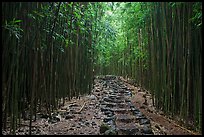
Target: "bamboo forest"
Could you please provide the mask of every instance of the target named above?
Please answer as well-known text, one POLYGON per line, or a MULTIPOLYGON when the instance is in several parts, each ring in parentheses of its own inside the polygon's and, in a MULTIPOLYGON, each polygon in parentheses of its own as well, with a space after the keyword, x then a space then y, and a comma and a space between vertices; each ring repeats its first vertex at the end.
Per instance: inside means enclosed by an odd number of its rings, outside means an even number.
POLYGON ((202 28, 202 2, 2 2, 2 114, 2 135, 9 135, 131 135, 202 135, 202 28))

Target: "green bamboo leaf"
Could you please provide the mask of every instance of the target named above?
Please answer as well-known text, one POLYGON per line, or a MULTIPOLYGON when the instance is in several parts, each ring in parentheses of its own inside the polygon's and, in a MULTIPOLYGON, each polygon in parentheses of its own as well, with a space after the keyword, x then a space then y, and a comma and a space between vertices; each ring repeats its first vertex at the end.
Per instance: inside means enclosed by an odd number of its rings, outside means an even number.
POLYGON ((67 38, 65 41, 65 45, 67 48, 69 44, 69 40, 67 38))
POLYGON ((16 20, 13 22, 17 23, 22 22, 22 20, 16 20))

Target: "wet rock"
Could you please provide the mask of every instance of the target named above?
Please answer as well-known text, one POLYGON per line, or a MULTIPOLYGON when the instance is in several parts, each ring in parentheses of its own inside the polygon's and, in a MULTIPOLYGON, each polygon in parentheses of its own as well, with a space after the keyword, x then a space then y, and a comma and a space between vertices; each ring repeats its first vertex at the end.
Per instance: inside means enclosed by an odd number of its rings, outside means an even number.
POLYGON ((114 120, 109 120, 111 121, 106 122, 107 125, 113 128, 115 128, 116 127, 115 122, 114 120))
POLYGON ((107 114, 108 117, 110 117, 114 116, 114 113, 111 113, 107 114))
POLYGON ((112 87, 112 89, 114 89, 113 93, 117 93, 115 94, 119 93, 118 88, 119 87, 112 87))
POLYGON ((114 103, 107 103, 106 106, 112 108, 116 106, 116 104, 114 103))
POLYGON ((95 95, 90 95, 88 98, 92 100, 96 100, 97 99, 95 95))
POLYGON ((146 124, 150 124, 150 120, 146 118, 144 119, 140 119, 139 123, 142 125, 146 124))
POLYGON ((117 135, 117 132, 115 130, 111 129, 107 130, 106 130, 104 134, 105 135, 117 135))
POLYGON ((71 127, 70 129, 69 127, 69 130, 73 130, 75 129, 71 127))
POLYGON ((156 124, 155 127, 160 130, 161 129, 159 125, 156 124))
POLYGON ((131 109, 126 109, 128 108, 124 109, 126 108, 117 108, 113 110, 115 111, 114 112, 123 114, 129 111, 131 111, 131 109))
POLYGON ((113 112, 109 110, 108 111, 104 111, 105 116, 106 115, 110 114, 113 115, 113 112))
POLYGON ((101 117, 99 116, 94 117, 97 119, 101 119, 101 117))
POLYGON ((116 99, 116 95, 109 95, 109 98, 112 99, 116 99))
POLYGON ((107 111, 112 111, 112 112, 114 111, 110 108, 108 107, 101 107, 101 110, 102 112, 107 111))
POLYGON ((35 134, 40 134, 41 130, 40 132, 40 129, 36 129, 35 132, 35 134))
POLYGON ((88 126, 83 123, 79 123, 79 125, 84 127, 86 126, 88 126))
POLYGON ((133 115, 124 114, 120 114, 119 116, 118 114, 116 120, 123 122, 128 123, 132 122, 134 119, 135 118, 131 116, 133 115))
POLYGON ((131 102, 131 100, 126 98, 125 97, 125 102, 131 102))
POLYGON ((140 112, 140 110, 138 109, 133 105, 130 106, 131 109, 135 114, 140 112))
POLYGON ((87 120, 85 123, 86 127, 87 126, 90 124, 87 120))
POLYGON ((100 132, 101 134, 106 133, 104 132, 110 129, 110 127, 106 124, 102 124, 100 127, 100 132))
POLYGON ((129 91, 127 91, 123 94, 127 96, 132 96, 132 93, 129 91))
POLYGON ((72 127, 76 127, 76 125, 74 124, 72 125, 70 126, 72 127))
POLYGON ((129 128, 131 127, 128 128, 125 127, 117 129, 120 130, 118 132, 122 134, 129 135, 135 135, 139 130, 139 129, 135 127, 133 127, 129 128))
POLYGON ((136 117, 136 119, 139 119, 144 118, 143 114, 139 111, 137 110, 135 111, 133 111, 133 113, 136 117))
POLYGON ((151 113, 153 113, 153 110, 152 110, 148 108, 147 111, 151 113))
POLYGON ((145 134, 153 134, 152 129, 150 127, 146 126, 145 125, 142 129, 142 132, 145 134))
POLYGON ((95 92, 100 92, 101 90, 100 89, 96 89, 95 92))
POLYGON ((112 102, 119 103, 125 102, 123 100, 119 100, 115 99, 113 100, 112 101, 112 102))
POLYGON ((115 119, 115 116, 111 116, 113 117, 105 117, 103 121, 106 122, 110 121, 115 119))
POLYGON ((95 121, 92 121, 91 124, 94 125, 92 126, 97 125, 95 121))
POLYGON ((118 106, 120 108, 127 108, 128 107, 126 103, 119 103, 118 106))
POLYGON ((103 100, 107 102, 112 102, 112 100, 110 98, 106 97, 104 97, 103 100))
POLYGON ((59 115, 53 117, 53 119, 57 121, 61 121, 62 119, 61 115, 57 114, 59 115))
POLYGON ((18 132, 24 132, 24 129, 20 128, 19 130, 18 128, 18 132))

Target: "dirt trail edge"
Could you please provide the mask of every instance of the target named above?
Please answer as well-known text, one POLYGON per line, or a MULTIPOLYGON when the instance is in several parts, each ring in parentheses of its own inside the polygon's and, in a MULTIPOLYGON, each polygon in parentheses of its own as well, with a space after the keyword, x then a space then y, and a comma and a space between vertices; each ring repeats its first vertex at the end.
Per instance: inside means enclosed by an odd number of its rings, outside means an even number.
MULTIPOLYGON (((48 114, 45 112, 41 112, 37 114, 37 120, 32 123, 32 134, 37 135, 182 135, 192 135, 197 134, 182 127, 177 125, 174 121, 167 119, 165 116, 158 113, 153 106, 151 96, 149 92, 139 87, 136 87, 130 84, 127 80, 122 77, 109 75, 104 76, 96 76, 94 80, 94 87, 90 95, 84 95, 79 98, 72 98, 69 102, 69 100, 66 101, 64 106, 54 112, 51 119, 48 118, 48 114)), ((29 131, 29 119, 23 120, 22 121, 21 127, 16 130, 16 135, 28 135, 29 131)), ((5 135, 10 134, 8 129, 8 131, 1 131, 5 135)))
POLYGON ((163 114, 163 112, 159 111, 157 111, 153 105, 152 101, 152 97, 150 93, 146 90, 142 88, 137 86, 133 86, 131 80, 123 79, 125 78, 121 77, 120 78, 131 90, 133 94, 131 100, 134 106, 136 106, 146 117, 150 119, 151 126, 153 131, 155 135, 201 135, 201 133, 196 132, 186 129, 186 128, 179 125, 178 122, 174 121, 175 120, 170 119, 163 114))

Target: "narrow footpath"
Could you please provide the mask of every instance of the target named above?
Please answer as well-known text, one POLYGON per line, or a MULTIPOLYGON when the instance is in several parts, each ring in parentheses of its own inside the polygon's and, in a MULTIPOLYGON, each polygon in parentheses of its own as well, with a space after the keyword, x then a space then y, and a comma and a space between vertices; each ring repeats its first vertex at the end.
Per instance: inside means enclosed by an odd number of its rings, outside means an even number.
MULTIPOLYGON (((176 124, 176 122, 171 120, 167 118, 160 112, 156 111, 154 107, 153 107, 151 94, 148 91, 137 86, 133 86, 132 83, 122 77, 109 75, 104 76, 96 76, 94 82, 94 87, 90 95, 85 95, 78 98, 74 98, 69 101, 67 100, 63 106, 52 114, 52 119, 48 119, 48 115, 45 111, 37 114, 37 120, 32 123, 32 134, 37 135, 191 135, 198 134, 176 124)), ((29 119, 22 121, 21 127, 16 130, 16 135, 28 135, 29 131, 29 119)), ((9 134, 9 131, 3 131, 3 135, 9 134)))

